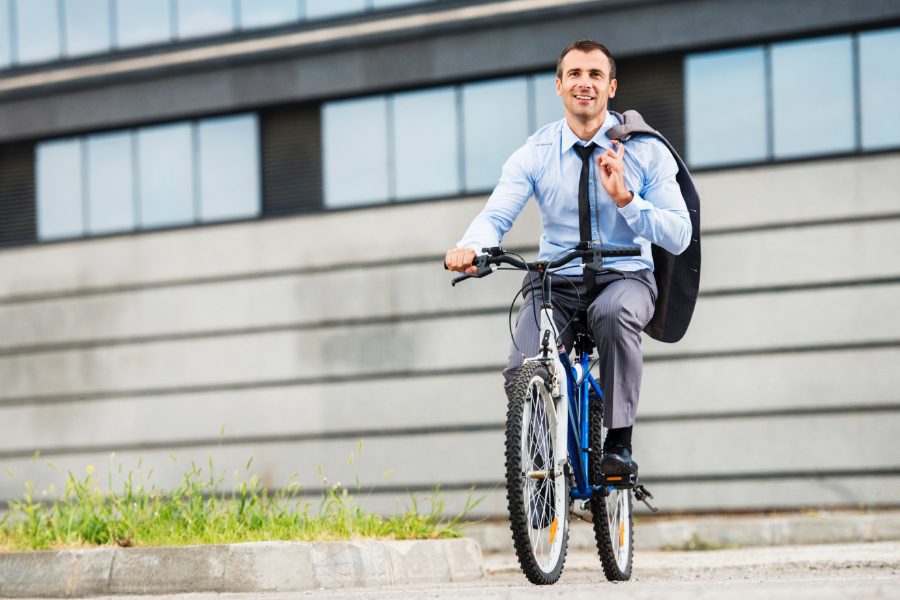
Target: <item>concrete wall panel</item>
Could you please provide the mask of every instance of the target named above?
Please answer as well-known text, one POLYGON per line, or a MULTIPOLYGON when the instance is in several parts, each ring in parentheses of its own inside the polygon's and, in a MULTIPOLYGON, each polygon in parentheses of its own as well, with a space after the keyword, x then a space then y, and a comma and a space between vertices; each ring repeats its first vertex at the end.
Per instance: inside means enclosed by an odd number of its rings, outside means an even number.
MULTIPOLYGON (((124 464, 123 475, 113 468, 114 486, 141 457, 144 470, 154 469, 153 481, 161 487, 175 486, 192 462, 204 468, 211 459, 216 469, 229 474, 242 470, 252 456, 254 470, 268 486, 285 486, 294 473, 298 473, 296 481, 311 489, 322 485, 317 472, 321 469, 331 482, 342 481, 346 486, 358 479, 362 486, 465 486, 480 482, 498 482, 503 480, 503 434, 499 431, 465 433, 405 435, 364 439, 359 453, 359 438, 256 445, 176 449, 169 451, 125 452, 115 455, 114 465, 124 464)), ((860 415, 830 415, 645 424, 635 431, 636 456, 645 479, 710 477, 739 478, 753 476, 766 478, 778 473, 812 473, 830 470, 898 470, 897 456, 889 451, 900 432, 900 420, 879 414, 860 415)), ((101 481, 107 481, 104 471, 110 460, 108 452, 50 457, 55 469, 48 466, 44 459, 34 461, 28 458, 3 461, 0 466, 9 467, 16 476, 0 478, 0 498, 16 498, 25 479, 36 483, 39 490, 53 483, 59 491, 68 471, 80 476, 88 464, 96 466, 101 481)))
MULTIPOLYGON (((259 327, 279 327, 366 318, 507 306, 522 279, 518 274, 499 273, 486 280, 467 282, 453 289, 448 285, 452 276, 431 261, 413 264, 284 275, 187 285, 142 288, 125 291, 0 305, 0 348, 163 335, 219 332, 259 327)), ((900 277, 900 246, 900 218, 884 221, 712 236, 705 242, 701 290, 712 291, 878 278, 887 276, 900 277)))
MULTIPOLYGON (((393 380, 226 391, 47 405, 0 407, 0 417, 9 428, 0 443, 0 450, 34 451, 61 447, 151 443, 178 443, 216 440, 224 431, 224 440, 248 436, 309 435, 361 430, 454 426, 503 422, 505 407, 498 373, 414 378, 401 383, 393 380), (357 411, 358 401, 365 401, 366 412, 357 411)), ((706 414, 801 409, 852 409, 858 406, 895 406, 892 395, 898 383, 893 367, 900 358, 896 348, 855 353, 846 352, 746 357, 648 364, 645 370, 639 419, 706 414), (867 381, 866 393, 859 393, 857 377, 867 381), (854 377, 835 377, 833 373, 853 373, 854 377)))
POLYGON ((724 414, 738 412, 765 412, 798 409, 811 410, 830 410, 878 405, 897 406, 900 375, 896 367, 900 364, 900 347, 862 350, 850 349, 842 351, 764 354, 751 356, 724 356, 701 359, 645 363, 640 407, 638 417, 669 416, 696 414, 724 414))
POLYGON ((900 203, 900 155, 893 153, 887 155, 836 160, 825 160, 793 164, 766 165, 740 169, 733 169, 697 174, 696 181, 701 197, 702 228, 713 229, 794 223, 827 219, 840 219, 899 213, 900 203))
MULTIPOLYGON (((21 397, 80 392, 139 390, 167 387, 233 384, 289 379, 454 368, 502 363, 508 348, 508 328, 501 315, 414 321, 395 324, 221 336, 0 357, 0 398, 21 397)), ((751 349, 758 350, 824 344, 843 344, 860 340, 871 342, 895 342, 900 336, 900 324, 886 320, 900 301, 900 284, 772 294, 707 298, 699 303, 692 329, 678 346, 645 340, 645 354, 649 357, 678 355, 687 352, 722 352, 751 349)))
MULTIPOLYGON (((192 282, 198 279, 265 273, 284 270, 312 269, 337 265, 374 265, 416 257, 430 257, 440 269, 440 257, 455 244, 484 203, 484 198, 462 202, 452 201, 384 206, 362 211, 341 211, 304 217, 228 224, 50 244, 5 250, 0 255, 0 298, 37 294, 51 294, 76 290, 187 281, 192 282), (438 231, 426 224, 441 223, 438 231)), ((539 220, 536 207, 527 207, 505 241, 510 246, 536 245, 539 220)))
POLYGON ((24 450, 29 456, 33 450, 103 445, 127 447, 142 443, 167 444, 215 444, 219 438, 229 441, 250 436, 347 436, 347 432, 459 427, 469 425, 502 424, 505 418, 506 404, 501 375, 497 372, 341 383, 326 385, 304 385, 144 397, 46 405, 0 407, 0 419, 6 430, 0 441, 0 451, 24 450))
POLYGON ((890 317, 900 301, 900 284, 813 290, 774 294, 760 294, 703 298, 699 301, 690 328, 684 338, 676 345, 645 339, 644 350, 647 356, 701 352, 780 348, 814 345, 844 344, 852 341, 880 342, 900 340, 900 322, 890 317))
MULTIPOLYGON (((0 407, 0 418, 6 429, 0 441, 0 455, 14 453, 29 457, 34 450, 59 452, 66 448, 106 446, 118 450, 142 445, 215 445, 220 438, 229 443, 250 437, 347 436, 347 432, 398 431, 410 428, 457 428, 470 425, 502 427, 506 408, 499 372, 352 382, 325 385, 300 385, 75 402, 0 407)), ((650 363, 646 364, 638 420, 787 411, 847 410, 897 407, 895 392, 900 382, 895 366, 900 363, 900 348, 876 350, 753 356, 650 363), (859 381, 866 381, 865 389, 860 389, 859 381)))
POLYGON ((725 290, 762 288, 770 286, 828 283, 900 276, 900 218, 880 221, 826 226, 790 228, 710 236, 703 240, 703 260, 701 272, 701 292, 725 290))

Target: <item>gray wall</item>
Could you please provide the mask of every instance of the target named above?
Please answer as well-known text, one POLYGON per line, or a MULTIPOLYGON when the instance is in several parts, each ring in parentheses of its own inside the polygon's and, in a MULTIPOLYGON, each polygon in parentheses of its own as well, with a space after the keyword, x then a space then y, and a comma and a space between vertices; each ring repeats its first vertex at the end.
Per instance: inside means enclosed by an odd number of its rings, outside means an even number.
MULTIPOLYGON (((0 252, 0 499, 20 497, 24 479, 59 488, 67 468, 80 475, 92 463, 103 477, 111 455, 130 469, 140 457, 158 486, 174 485, 191 460, 233 472, 252 458, 266 485, 283 486, 294 472, 311 492, 322 487, 317 468, 334 480, 375 488, 367 501, 378 510, 393 510, 407 489, 425 491, 440 483, 453 509, 473 483, 486 497, 480 513, 503 514, 502 426, 505 410, 498 372, 507 352, 506 306, 518 283, 516 274, 501 274, 452 289, 438 262, 485 200, 473 198, 26 247, 0 252), (346 464, 363 439, 362 455, 346 464)), ((900 153, 705 173, 697 176, 703 199, 704 251, 702 294, 692 328, 679 345, 645 342, 647 365, 635 442, 642 473, 665 511, 895 504, 900 495, 900 316, 900 153)), ((508 247, 534 248, 540 225, 530 206, 505 241, 508 247)))

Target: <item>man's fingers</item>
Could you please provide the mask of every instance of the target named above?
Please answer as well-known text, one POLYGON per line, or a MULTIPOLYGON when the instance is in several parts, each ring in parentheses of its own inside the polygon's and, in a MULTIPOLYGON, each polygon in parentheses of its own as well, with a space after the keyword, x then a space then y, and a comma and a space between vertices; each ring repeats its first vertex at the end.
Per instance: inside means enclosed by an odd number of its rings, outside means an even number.
POLYGON ((614 171, 621 172, 623 169, 623 163, 620 156, 607 149, 605 154, 601 155, 598 161, 601 171, 605 170, 611 173, 614 171))
POLYGON ((466 271, 471 268, 476 254, 470 249, 450 249, 445 256, 445 264, 449 270, 460 272, 466 271))

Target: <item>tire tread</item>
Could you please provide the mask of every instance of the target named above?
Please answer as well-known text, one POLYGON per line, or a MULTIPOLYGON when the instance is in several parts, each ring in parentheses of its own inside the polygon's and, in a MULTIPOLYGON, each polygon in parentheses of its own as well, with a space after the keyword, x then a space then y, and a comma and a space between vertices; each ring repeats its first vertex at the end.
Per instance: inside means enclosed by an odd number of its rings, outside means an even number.
MULTIPOLYGON (((605 576, 610 581, 626 581, 630 579, 633 565, 634 539, 633 511, 629 510, 628 533, 630 537, 629 550, 630 555, 625 572, 621 571, 617 564, 614 548, 611 543, 607 529, 607 513, 605 497, 595 496, 590 502, 592 513, 593 527, 596 544, 605 576)), ((602 456, 602 413, 601 398, 592 393, 589 404, 589 413, 590 417, 589 430, 591 449, 589 457, 589 471, 591 484, 600 481, 602 474, 600 468, 600 463, 602 456)), ((631 502, 630 493, 627 501, 631 502)))
POLYGON ((561 519, 563 540, 558 563, 551 573, 544 573, 537 564, 532 552, 530 539, 528 533, 530 525, 522 500, 521 462, 520 447, 524 403, 530 381, 542 371, 545 378, 549 376, 545 366, 537 362, 526 362, 517 372, 508 392, 508 408, 506 420, 506 436, 505 459, 507 486, 507 499, 510 521, 510 526, 515 550, 521 569, 530 582, 537 585, 546 585, 555 583, 561 575, 565 562, 569 529, 568 486, 566 486, 566 500, 563 504, 565 513, 561 519))

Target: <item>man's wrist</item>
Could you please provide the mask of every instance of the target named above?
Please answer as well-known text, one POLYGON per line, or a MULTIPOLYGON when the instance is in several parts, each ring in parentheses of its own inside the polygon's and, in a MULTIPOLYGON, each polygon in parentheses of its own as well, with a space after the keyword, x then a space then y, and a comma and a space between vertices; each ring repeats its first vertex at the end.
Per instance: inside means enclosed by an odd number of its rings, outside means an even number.
POLYGON ((628 204, 633 200, 634 196, 633 192, 629 191, 627 193, 613 199, 618 208, 622 208, 628 204))

